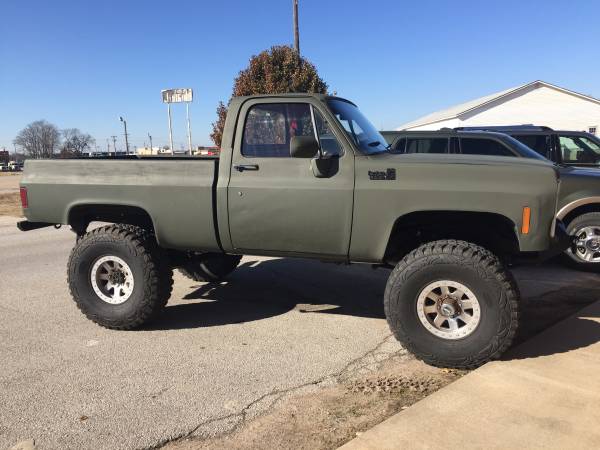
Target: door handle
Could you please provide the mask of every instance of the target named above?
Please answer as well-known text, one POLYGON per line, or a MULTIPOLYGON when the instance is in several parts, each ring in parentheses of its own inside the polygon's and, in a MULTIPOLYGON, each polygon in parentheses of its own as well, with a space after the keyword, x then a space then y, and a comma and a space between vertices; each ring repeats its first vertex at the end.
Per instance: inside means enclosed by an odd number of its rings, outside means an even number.
POLYGON ((245 171, 246 170, 252 170, 254 171, 259 170, 259 166, 256 164, 243 164, 239 165, 234 165, 233 168, 238 171, 241 172, 245 171))

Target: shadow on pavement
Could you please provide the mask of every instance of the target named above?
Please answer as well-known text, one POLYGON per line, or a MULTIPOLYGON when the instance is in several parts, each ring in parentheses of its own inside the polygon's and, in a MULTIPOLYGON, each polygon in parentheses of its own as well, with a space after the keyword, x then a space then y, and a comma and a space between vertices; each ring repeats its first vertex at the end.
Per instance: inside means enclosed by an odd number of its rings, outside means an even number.
POLYGON ((568 333, 551 332, 545 335, 542 343, 538 340, 532 341, 524 344, 510 351, 502 358, 503 360, 526 359, 563 353, 588 347, 600 342, 600 322, 592 319, 600 319, 600 314, 596 313, 585 317, 578 317, 570 321, 568 333))
POLYGON ((263 261, 251 261, 243 263, 225 281, 216 283, 198 283, 193 291, 182 298, 190 303, 168 305, 158 319, 144 328, 150 330, 162 330, 217 326, 247 322, 277 316, 294 309, 302 313, 322 313, 347 315, 370 318, 385 318, 382 299, 389 270, 384 269, 375 271, 366 265, 340 266, 320 262, 291 259, 274 259, 263 261))
MULTIPOLYGON (((246 261, 223 282, 215 283, 197 283, 193 290, 181 299, 185 302, 167 306, 159 318, 146 329, 163 330, 218 326, 248 322, 273 317, 295 310, 302 313, 337 314, 368 318, 385 319, 383 308, 383 295, 389 271, 385 269, 375 270, 366 265, 336 265, 315 261, 289 258, 258 261, 246 261)), ((551 264, 545 267, 535 267, 517 271, 520 286, 525 287, 528 294, 523 298, 522 322, 515 344, 521 343, 600 298, 600 285, 596 287, 576 272, 565 273, 566 269, 551 264), (559 273, 567 282, 561 284, 553 281, 559 273), (548 288, 547 279, 552 280, 552 287, 548 288)), ((580 318, 577 338, 555 342, 550 346, 533 351, 527 357, 540 356, 549 352, 554 353, 592 344, 600 340, 600 324, 580 318)))

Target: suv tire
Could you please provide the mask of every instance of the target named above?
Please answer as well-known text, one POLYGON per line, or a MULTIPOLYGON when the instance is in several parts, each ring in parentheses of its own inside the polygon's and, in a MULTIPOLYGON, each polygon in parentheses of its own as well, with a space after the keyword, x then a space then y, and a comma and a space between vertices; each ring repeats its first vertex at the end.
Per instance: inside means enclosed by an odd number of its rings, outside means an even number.
POLYGON ((386 318, 393 333, 403 346, 418 358, 433 366, 466 369, 475 368, 492 359, 497 358, 510 347, 518 327, 519 317, 519 292, 513 277, 504 267, 497 257, 487 250, 474 244, 456 240, 441 240, 425 244, 405 256, 392 271, 385 290, 384 302, 386 318))
POLYGON ((185 276, 195 281, 202 282, 213 282, 221 280, 235 270, 239 263, 242 257, 241 255, 213 254, 204 254, 197 256, 191 257, 183 266, 179 268, 180 272, 185 276))
POLYGON ((69 257, 67 274, 69 286, 74 301, 87 318, 104 327, 113 329, 126 330, 137 328, 153 319, 165 306, 171 294, 173 282, 171 269, 162 250, 158 247, 153 234, 141 228, 130 225, 109 225, 92 230, 78 239, 69 257))
POLYGON ((578 216, 569 223, 567 227, 567 233, 571 236, 576 236, 581 239, 576 240, 571 247, 564 252, 562 256, 563 262, 574 269, 593 272, 600 272, 600 212, 592 212, 578 216), (584 257, 591 257, 592 261, 587 261, 584 257), (583 245, 577 245, 578 243, 583 245))

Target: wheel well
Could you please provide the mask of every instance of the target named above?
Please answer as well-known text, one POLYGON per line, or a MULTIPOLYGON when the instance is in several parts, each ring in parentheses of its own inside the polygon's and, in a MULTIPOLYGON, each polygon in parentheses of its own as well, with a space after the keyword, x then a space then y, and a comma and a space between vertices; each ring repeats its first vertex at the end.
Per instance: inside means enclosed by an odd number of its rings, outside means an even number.
POLYGON ((519 243, 516 233, 516 227, 513 221, 500 214, 482 212, 440 211, 422 211, 408 214, 397 219, 394 225, 389 239, 384 258, 386 262, 394 264, 409 252, 427 242, 442 239, 459 239, 479 245, 491 251, 501 257, 509 257, 519 252, 519 243))
POLYGON ((68 219, 68 223, 77 234, 81 235, 85 233, 90 223, 95 221, 113 223, 120 223, 139 226, 150 231, 154 231, 152 219, 148 213, 143 209, 138 207, 125 205, 103 205, 94 204, 92 205, 79 205, 72 208, 69 212, 68 219))
POLYGON ((575 218, 584 214, 592 212, 600 212, 600 204, 596 203, 592 203, 590 204, 586 204, 578 207, 568 213, 563 219, 564 224, 567 225, 575 218))

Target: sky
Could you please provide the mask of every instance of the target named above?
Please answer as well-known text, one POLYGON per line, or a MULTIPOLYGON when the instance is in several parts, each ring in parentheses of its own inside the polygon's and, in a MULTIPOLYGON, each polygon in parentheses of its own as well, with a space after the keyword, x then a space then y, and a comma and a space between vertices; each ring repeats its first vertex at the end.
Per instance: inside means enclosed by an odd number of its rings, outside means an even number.
MULTIPOLYGON (((193 87, 195 99, 190 108, 193 145, 211 145, 209 136, 218 102, 229 100, 234 77, 246 66, 250 57, 271 46, 293 43, 292 0, 171 0, 167 1, 107 0, 0 0, 0 80, 0 148, 13 149, 12 141, 18 132, 29 123, 43 118, 61 128, 77 128, 92 135, 100 149, 105 149, 108 137, 117 135, 117 148, 123 148, 123 131, 119 116, 126 118, 132 146, 143 146, 151 133, 154 146, 168 144, 167 110, 159 95, 162 88, 193 87)), ((539 79, 595 97, 600 98, 600 31, 597 0, 546 1, 428 1, 299 0, 300 44, 302 55, 314 63, 331 91, 354 101, 379 129, 391 129, 426 114, 485 95, 539 79)), ((186 145, 185 106, 173 105, 174 148, 186 145)))

